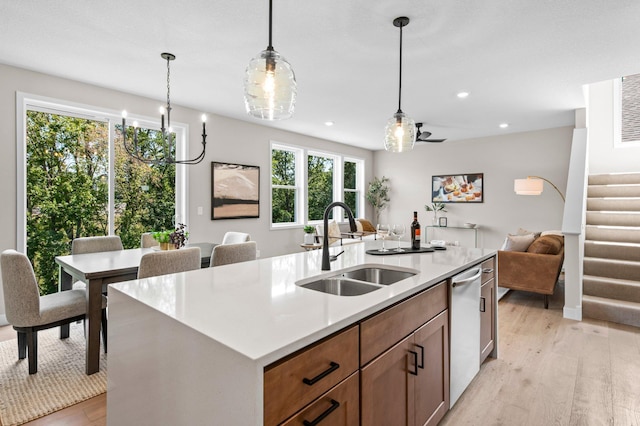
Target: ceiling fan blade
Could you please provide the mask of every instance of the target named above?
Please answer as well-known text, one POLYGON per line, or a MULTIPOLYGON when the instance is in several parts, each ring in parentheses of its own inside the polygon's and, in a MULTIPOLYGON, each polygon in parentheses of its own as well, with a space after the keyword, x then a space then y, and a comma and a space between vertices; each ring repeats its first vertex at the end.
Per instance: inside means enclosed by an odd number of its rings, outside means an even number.
POLYGON ((415 142, 437 143, 440 143, 446 141, 446 139, 420 139, 415 142))

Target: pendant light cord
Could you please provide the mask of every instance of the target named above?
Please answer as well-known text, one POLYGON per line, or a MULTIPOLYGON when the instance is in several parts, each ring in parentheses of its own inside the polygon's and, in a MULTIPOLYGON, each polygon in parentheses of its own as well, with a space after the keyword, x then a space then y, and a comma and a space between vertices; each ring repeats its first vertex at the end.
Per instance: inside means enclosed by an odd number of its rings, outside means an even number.
POLYGON ((171 108, 170 101, 170 57, 167 57, 167 128, 171 128, 170 121, 171 108))
POLYGON ((400 44, 399 53, 400 51, 399 60, 399 90, 398 113, 402 113, 401 106, 401 101, 402 81, 402 44, 403 46, 402 39, 403 32, 402 31, 404 25, 400 24, 400 44))
POLYGON ((272 44, 272 0, 269 0, 269 34, 268 36, 269 38, 267 50, 270 51, 274 50, 272 44))

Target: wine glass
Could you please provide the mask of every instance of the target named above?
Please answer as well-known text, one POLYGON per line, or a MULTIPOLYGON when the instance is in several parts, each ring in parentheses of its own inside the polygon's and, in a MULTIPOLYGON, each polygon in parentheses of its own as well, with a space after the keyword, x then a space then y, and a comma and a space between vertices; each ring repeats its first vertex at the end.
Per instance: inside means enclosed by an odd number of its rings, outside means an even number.
POLYGON ((386 252, 390 250, 385 248, 385 241, 390 232, 390 226, 388 225, 382 224, 378 224, 377 227, 377 232, 381 237, 383 242, 382 243, 382 248, 378 251, 382 252, 386 252))
POLYGON ((397 252, 404 252, 405 250, 401 248, 400 247, 400 241, 403 236, 404 236, 406 229, 405 225, 401 224, 394 224, 392 228, 391 232, 393 236, 397 237, 398 241, 398 245, 396 249, 394 250, 397 252))

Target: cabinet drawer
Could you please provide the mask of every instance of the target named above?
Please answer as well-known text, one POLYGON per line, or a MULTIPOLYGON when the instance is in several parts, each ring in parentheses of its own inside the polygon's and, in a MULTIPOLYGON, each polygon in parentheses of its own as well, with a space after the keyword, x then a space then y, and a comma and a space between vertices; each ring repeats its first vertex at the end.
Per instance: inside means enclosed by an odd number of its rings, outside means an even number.
POLYGON ((350 375, 358 369, 358 326, 353 326, 310 347, 306 348, 286 359, 266 368, 264 375, 264 416, 266 425, 278 424, 324 393, 350 375))
POLYGON ((484 283, 493 278, 494 278, 495 274, 495 258, 493 257, 481 263, 482 274, 481 281, 483 283, 484 283))
POLYGON ((360 327, 360 365, 364 365, 405 337, 448 307, 448 302, 446 280, 427 290, 361 322, 360 327))
POLYGON ((290 419, 283 424, 285 426, 295 426, 309 424, 340 426, 359 425, 359 373, 357 372, 351 376, 290 419))

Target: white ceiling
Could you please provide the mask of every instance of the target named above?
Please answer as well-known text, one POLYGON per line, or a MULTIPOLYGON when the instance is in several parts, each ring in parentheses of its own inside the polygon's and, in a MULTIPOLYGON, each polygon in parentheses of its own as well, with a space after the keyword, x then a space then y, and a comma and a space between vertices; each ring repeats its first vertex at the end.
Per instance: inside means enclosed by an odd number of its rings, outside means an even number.
MULTIPOLYGON (((397 16, 408 16, 412 22, 404 29, 402 110, 433 133, 432 137, 453 140, 563 126, 573 124, 574 110, 585 106, 581 85, 639 72, 640 0, 376 0, 274 0, 273 46, 292 64, 298 83, 298 98, 294 118, 278 122, 261 122, 245 114, 242 90, 243 73, 250 59, 267 46, 268 0, 112 0, 108 1, 88 0, 3 0, 0 4, 0 62, 158 99, 160 105, 166 98, 166 65, 159 53, 169 51, 178 57, 171 65, 171 102, 226 116, 375 150, 382 149, 385 121, 397 110, 399 30, 391 22, 397 16), (471 92, 465 101, 455 97, 459 91, 471 92), (506 131, 497 127, 502 121, 511 124, 506 131), (328 120, 336 122, 332 128, 323 124, 328 120)), ((137 113, 154 116, 154 111, 137 113)))

